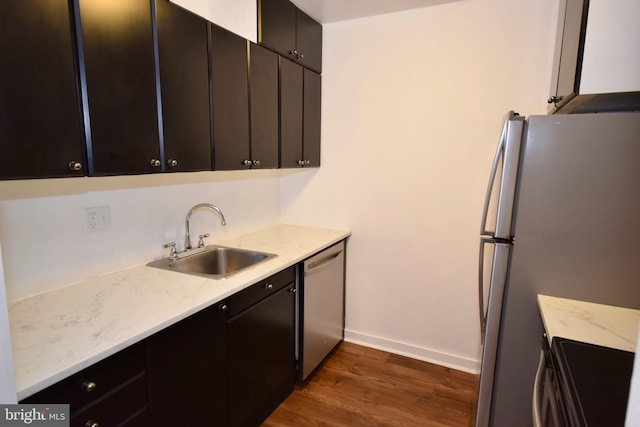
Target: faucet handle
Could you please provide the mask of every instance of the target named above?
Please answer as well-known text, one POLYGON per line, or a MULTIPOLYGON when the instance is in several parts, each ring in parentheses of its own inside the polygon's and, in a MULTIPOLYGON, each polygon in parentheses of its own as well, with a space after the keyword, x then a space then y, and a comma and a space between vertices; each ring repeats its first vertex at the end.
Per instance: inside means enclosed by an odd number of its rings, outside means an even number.
POLYGON ((204 238, 206 238, 210 237, 210 235, 209 233, 205 233, 207 234, 199 235, 198 248, 202 248, 205 246, 204 243, 204 238))
POLYGON ((163 244, 163 248, 171 248, 169 257, 171 260, 175 260, 177 259, 177 255, 176 244, 175 242, 169 242, 171 243, 167 243, 163 244))

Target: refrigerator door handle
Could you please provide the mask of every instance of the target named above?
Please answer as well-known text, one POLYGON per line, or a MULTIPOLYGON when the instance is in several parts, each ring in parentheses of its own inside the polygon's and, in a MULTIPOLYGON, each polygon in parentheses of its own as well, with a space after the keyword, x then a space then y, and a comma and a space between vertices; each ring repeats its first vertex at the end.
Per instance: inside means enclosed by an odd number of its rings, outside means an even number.
POLYGON ((493 231, 488 231, 486 225, 487 223, 489 207, 493 188, 497 173, 499 163, 504 151, 504 146, 506 141, 507 131, 507 121, 505 121, 502 132, 493 162, 483 208, 481 223, 481 228, 480 235, 493 235, 493 231))
POLYGON ((486 314, 484 302, 485 301, 484 294, 485 294, 484 289, 485 289, 484 282, 484 247, 490 240, 486 238, 480 238, 479 261, 479 275, 478 279, 479 287, 479 310, 480 330, 481 342, 484 346, 484 335, 486 327, 486 314))
POLYGON ((516 194, 516 188, 524 130, 524 118, 512 111, 505 122, 499 144, 496 152, 485 199, 483 210, 481 229, 481 235, 487 235, 502 239, 509 239, 513 237, 512 223, 516 194), (497 197, 496 211, 491 213, 495 220, 494 230, 489 230, 487 226, 492 195, 497 197), (502 163, 499 179, 499 187, 496 187, 500 163, 502 163), (498 194, 493 194, 494 190, 498 190, 498 194))
MULTIPOLYGON (((498 348, 498 343, 502 311, 503 299, 507 278, 511 247, 510 243, 499 242, 489 238, 482 238, 481 243, 481 253, 484 253, 484 245, 489 244, 495 245, 491 266, 488 302, 481 313, 482 322, 484 329, 482 336, 483 348, 476 420, 476 427, 485 427, 489 425, 490 412, 493 390, 494 379, 498 348)), ((480 299, 484 301, 484 292, 483 279, 481 275, 481 292, 480 299)), ((484 306, 484 302, 480 303, 484 306)))

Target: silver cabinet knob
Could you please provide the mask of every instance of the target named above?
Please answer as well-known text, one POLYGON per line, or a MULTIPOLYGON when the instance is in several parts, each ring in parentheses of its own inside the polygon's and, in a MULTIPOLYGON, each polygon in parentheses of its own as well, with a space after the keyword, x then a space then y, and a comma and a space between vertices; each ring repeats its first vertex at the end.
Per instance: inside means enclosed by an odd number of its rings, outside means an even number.
POLYGON ((305 165, 305 161, 303 160, 298 160, 297 163, 299 166, 303 166, 305 165))
POLYGON ((290 287, 289 292, 294 293, 298 292, 297 291, 297 289, 295 288, 291 288, 290 287))
POLYGON ((160 160, 154 158, 152 159, 151 159, 150 163, 152 167, 159 167, 161 164, 160 160))
POLYGON ((174 159, 168 159, 167 162, 168 165, 172 167, 174 167, 178 165, 178 161, 174 159))
POLYGON ((247 159, 243 161, 243 165, 247 166, 251 166, 252 165, 252 161, 247 159))
POLYGON ((85 423, 85 427, 99 427, 99 424, 97 422, 90 420, 85 423))
POLYGON ((304 55, 303 54, 299 54, 298 57, 299 59, 303 59, 304 57, 304 55))
POLYGON ((219 307, 220 310, 222 311, 226 311, 228 308, 229 307, 225 304, 221 304, 219 307))
POLYGON ((266 290, 270 290, 273 289, 273 285, 269 283, 268 283, 264 285, 264 287, 266 290))
POLYGON ((310 160, 305 160, 305 165, 310 165, 311 164, 310 160))
POLYGON ((289 54, 293 56, 297 56, 298 54, 297 50, 293 49, 294 50, 290 50, 289 54))
POLYGON ((88 392, 93 392, 97 388, 97 384, 95 382, 91 381, 84 381, 81 387, 83 391, 88 392))
POLYGON ((82 170, 82 165, 80 162, 72 161, 70 162, 69 162, 68 166, 71 171, 78 171, 82 170))
POLYGON ((253 163, 253 165, 258 166, 262 165, 261 164, 260 160, 254 160, 253 163))
POLYGON ((553 103, 557 103, 561 101, 564 97, 563 96, 559 96, 555 95, 550 97, 547 102, 550 104, 553 103))

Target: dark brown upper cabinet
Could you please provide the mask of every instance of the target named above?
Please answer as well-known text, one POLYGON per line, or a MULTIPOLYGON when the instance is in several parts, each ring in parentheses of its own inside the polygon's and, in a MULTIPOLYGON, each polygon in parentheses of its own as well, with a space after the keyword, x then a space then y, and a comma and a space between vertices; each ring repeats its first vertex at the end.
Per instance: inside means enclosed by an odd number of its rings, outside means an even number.
POLYGON ((81 28, 81 49, 87 89, 90 135, 87 139, 90 175, 126 174, 156 172, 161 170, 153 31, 151 2, 147 0, 111 0, 104 2, 89 0, 79 0, 79 16, 81 28))
POLYGON ((304 161, 302 157, 302 133, 303 79, 303 67, 280 56, 280 168, 292 168, 304 166, 304 161))
POLYGON ((287 0, 258 0, 258 40, 260 44, 281 54, 286 57, 299 63, 319 73, 322 67, 322 26, 287 0))
POLYGON ((303 78, 303 144, 302 157, 306 167, 320 167, 321 139, 321 75, 314 72, 308 69, 304 69, 303 78))
POLYGON ((281 168, 312 167, 320 166, 321 75, 281 57, 280 62, 280 118, 281 168))
POLYGON ((207 21, 200 17, 166 0, 155 0, 157 29, 159 74, 164 154, 164 171, 200 171, 212 169, 212 157, 209 94, 209 75, 207 21))
POLYGON ((279 151, 278 140, 279 136, 278 123, 278 55, 266 49, 252 43, 250 49, 250 135, 251 143, 250 147, 252 168, 279 168, 279 151))
POLYGON ((19 178, 60 177, 82 175, 84 171, 84 139, 75 49, 75 36, 72 16, 68 0, 23 0, 0 2, 0 86, 0 178, 19 178))
POLYGON ((214 166, 215 170, 235 170, 251 167, 249 131, 249 94, 247 41, 239 36, 209 22, 210 32, 211 92, 213 110, 214 166))

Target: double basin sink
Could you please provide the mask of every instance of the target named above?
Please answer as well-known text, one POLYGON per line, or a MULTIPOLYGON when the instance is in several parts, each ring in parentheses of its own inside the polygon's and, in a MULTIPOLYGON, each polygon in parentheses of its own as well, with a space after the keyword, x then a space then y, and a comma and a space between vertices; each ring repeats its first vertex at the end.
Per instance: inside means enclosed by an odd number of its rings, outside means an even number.
POLYGON ((211 278, 220 279, 274 257, 278 255, 268 253, 216 245, 209 245, 203 248, 195 249, 191 251, 178 254, 177 259, 168 258, 164 258, 147 264, 148 266, 189 274, 211 278))

